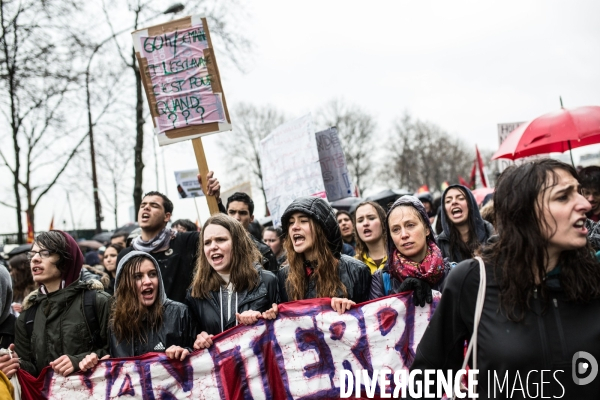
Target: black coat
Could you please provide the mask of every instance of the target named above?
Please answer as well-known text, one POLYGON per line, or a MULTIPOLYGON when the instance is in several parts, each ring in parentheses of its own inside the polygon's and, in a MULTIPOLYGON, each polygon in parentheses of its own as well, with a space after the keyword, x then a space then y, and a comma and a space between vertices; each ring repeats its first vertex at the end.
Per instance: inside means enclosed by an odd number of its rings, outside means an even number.
MULTIPOLYGON (((200 232, 185 232, 178 233, 176 237, 170 241, 170 248, 164 251, 150 253, 158 263, 162 277, 167 298, 174 301, 182 303, 185 301, 186 290, 191 284, 196 263, 199 238, 200 232)), ((134 251, 134 247, 128 247, 119 253, 118 260, 118 264, 128 252, 134 251)))
POLYGON ((167 299, 163 305, 163 319, 162 324, 158 330, 147 331, 147 340, 143 341, 136 339, 132 342, 118 342, 113 332, 111 330, 109 343, 110 347, 110 354, 112 358, 131 357, 145 354, 151 352, 163 352, 172 345, 176 345, 191 350, 196 337, 196 332, 195 327, 187 306, 183 304, 167 299))
MULTIPOLYGON (((273 303, 280 303, 276 276, 270 272, 262 269, 258 271, 259 275, 259 284, 250 291, 237 293, 237 312, 241 313, 248 310, 263 312, 271 308, 273 303)), ((220 292, 211 292, 209 296, 205 299, 192 297, 189 289, 186 296, 186 302, 194 319, 199 332, 204 332, 215 335, 222 332, 221 327, 221 309, 220 292)), ((236 326, 235 311, 229 320, 223 320, 223 331, 236 326)))
MULTIPOLYGON (((343 254, 339 260, 338 270, 340 279, 346 288, 349 296, 344 296, 340 292, 338 297, 345 297, 353 301, 358 304, 368 300, 372 276, 368 267, 360 261, 343 254)), ((290 301, 287 294, 286 284, 290 266, 287 265, 278 271, 279 291, 282 303, 290 301)), ((317 297, 315 279, 309 279, 308 287, 305 293, 304 299, 311 299, 317 297)))
MULTIPOLYGON (((437 242, 438 246, 442 252, 443 257, 451 262, 458 263, 465 260, 465 259, 458 251, 454 251, 453 255, 451 251, 449 238, 446 232, 442 232, 437 238, 437 242)), ((484 235, 481 235, 480 242, 482 245, 487 243, 490 238, 495 234, 493 225, 487 221, 482 220, 482 225, 484 228, 484 235)))
MULTIPOLYGON (((592 383, 580 386, 573 383, 571 366, 575 353, 584 350, 600 361, 600 298, 584 304, 566 301, 564 293, 560 288, 560 275, 545 279, 548 297, 545 301, 534 290, 530 301, 531 309, 527 309, 521 322, 510 322, 500 310, 499 296, 500 288, 495 279, 494 265, 486 264, 487 281, 485 301, 479 326, 478 345, 479 392, 482 399, 488 398, 488 370, 493 384, 494 370, 501 383, 508 370, 508 388, 512 388, 518 371, 524 388, 529 383, 529 392, 533 398, 537 388, 539 397, 539 385, 543 377, 545 398, 584 399, 597 398, 600 391, 600 379, 596 378, 592 383), (564 370, 556 375, 561 384, 558 385, 553 375, 556 370, 564 370), (540 370, 552 370, 541 376, 540 370), (529 371, 535 371, 528 377, 529 371)), ((441 299, 418 347, 412 369, 453 370, 453 375, 462 365, 465 340, 470 340, 472 334, 475 308, 480 276, 478 261, 468 260, 456 266, 448 276, 441 299)), ((496 399, 510 398, 505 391, 501 393, 496 385, 496 399)), ((523 392, 515 391, 513 398, 523 398, 523 392)), ((520 386, 518 379, 515 387, 520 386)))
POLYGON ((279 269, 279 265, 278 261, 276 257, 269 246, 260 240, 256 238, 252 235, 250 235, 252 239, 262 256, 261 264, 264 269, 270 271, 274 273, 279 269))
POLYGON ((16 318, 13 314, 9 314, 5 321, 0 324, 0 348, 8 349, 10 344, 14 343, 15 329, 16 318))

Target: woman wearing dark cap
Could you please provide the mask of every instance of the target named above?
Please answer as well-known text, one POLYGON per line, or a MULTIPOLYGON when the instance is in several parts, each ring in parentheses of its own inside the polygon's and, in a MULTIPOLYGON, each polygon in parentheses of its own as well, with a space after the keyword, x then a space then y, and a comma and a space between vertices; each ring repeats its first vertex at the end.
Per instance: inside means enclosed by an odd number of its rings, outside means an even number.
POLYGON ((371 286, 370 299, 374 299, 396 293, 412 290, 416 304, 424 306, 426 302, 431 303, 432 299, 431 289, 442 291, 443 283, 450 269, 449 263, 445 261, 435 239, 428 215, 422 202, 412 196, 403 196, 394 203, 388 212, 386 220, 387 230, 387 255, 388 261, 383 269, 375 272, 371 286))
POLYGON ((331 297, 332 308, 340 313, 349 309, 352 304, 363 302, 368 299, 371 280, 370 270, 365 264, 353 258, 341 254, 342 240, 339 226, 331 206, 324 199, 313 197, 302 197, 295 200, 288 206, 281 219, 283 228, 284 242, 289 264, 278 271, 279 291, 282 302, 315 298, 331 297))
POLYGON ((449 259, 450 262, 457 263, 474 256, 474 252, 494 234, 494 229, 492 225, 481 217, 476 201, 471 191, 464 186, 456 184, 448 187, 444 192, 442 197, 441 220, 443 231, 438 237, 437 241, 444 257, 449 259))
POLYGON ((83 256, 75 240, 64 231, 51 231, 40 234, 35 240, 32 249, 28 254, 34 281, 41 287, 24 300, 23 311, 17 320, 15 338, 15 349, 20 359, 20 366, 34 376, 38 376, 41 370, 49 364, 56 374, 66 376, 79 370, 79 364, 85 356, 93 352, 102 357, 108 354, 108 320, 110 308, 110 296, 102 290, 102 283, 95 281, 80 281, 79 277, 83 263, 83 256), (91 308, 84 306, 84 298, 92 299, 94 322, 87 319, 84 311, 91 308), (32 328, 26 327, 26 321, 31 321, 32 328), (86 291, 93 294, 86 296, 86 291))

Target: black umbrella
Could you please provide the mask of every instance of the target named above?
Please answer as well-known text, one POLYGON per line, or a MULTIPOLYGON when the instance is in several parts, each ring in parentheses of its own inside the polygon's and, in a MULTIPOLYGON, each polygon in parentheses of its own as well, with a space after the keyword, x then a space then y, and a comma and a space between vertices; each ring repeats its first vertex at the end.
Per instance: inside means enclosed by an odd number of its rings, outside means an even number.
POLYGON ((338 210, 342 210, 347 211, 351 213, 353 212, 358 204, 364 201, 364 199, 359 197, 348 197, 338 200, 334 201, 330 203, 332 207, 338 210))
POLYGON ((32 246, 32 244, 23 244, 13 249, 8 253, 8 257, 10 258, 19 254, 27 252, 31 250, 32 246))
POLYGON ((387 189, 366 198, 366 200, 375 202, 382 206, 386 210, 391 206, 394 201, 401 197, 405 195, 412 195, 412 193, 406 190, 400 189, 387 189))
POLYGON ((92 237, 92 240, 94 240, 105 244, 109 242, 113 234, 113 231, 108 231, 110 232, 104 232, 97 234, 92 237))
POLYGON ((139 228, 139 224, 136 222, 129 223, 120 227, 115 230, 113 234, 120 233, 124 233, 129 234, 134 230, 138 228, 139 228))

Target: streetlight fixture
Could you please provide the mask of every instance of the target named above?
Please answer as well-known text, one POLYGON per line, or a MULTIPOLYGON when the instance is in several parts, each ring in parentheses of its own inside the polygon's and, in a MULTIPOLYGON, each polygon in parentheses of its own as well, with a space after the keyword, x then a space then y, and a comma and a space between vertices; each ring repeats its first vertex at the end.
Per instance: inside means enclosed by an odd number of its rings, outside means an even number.
MULTIPOLYGON (((85 81, 86 89, 86 99, 88 122, 88 133, 90 145, 93 190, 94 200, 96 225, 95 229, 96 233, 102 232, 101 223, 103 219, 101 209, 101 201, 100 203, 95 157, 95 152, 93 132, 93 124, 91 106, 90 83, 90 69, 92 61, 95 55, 103 45, 117 36, 133 28, 134 27, 129 27, 113 34, 99 43, 94 47, 87 64, 86 71, 86 77, 85 81)), ((171 14, 180 12, 186 7, 181 3, 175 3, 162 12, 145 21, 146 22, 164 14, 171 14)))

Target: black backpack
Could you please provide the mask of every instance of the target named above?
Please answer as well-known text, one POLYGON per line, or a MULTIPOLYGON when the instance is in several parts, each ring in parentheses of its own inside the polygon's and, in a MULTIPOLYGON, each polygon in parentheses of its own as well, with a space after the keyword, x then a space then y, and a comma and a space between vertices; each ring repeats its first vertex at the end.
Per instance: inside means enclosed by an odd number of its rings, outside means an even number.
MULTIPOLYGON (((84 292, 84 306, 83 308, 86 321, 91 338, 92 338, 90 344, 93 348, 99 348, 103 346, 103 342, 100 333, 100 327, 96 313, 96 290, 92 290, 86 289, 84 292)), ((33 332, 33 325, 36 313, 40 303, 36 303, 25 311, 25 325, 28 337, 30 340, 33 332)))

